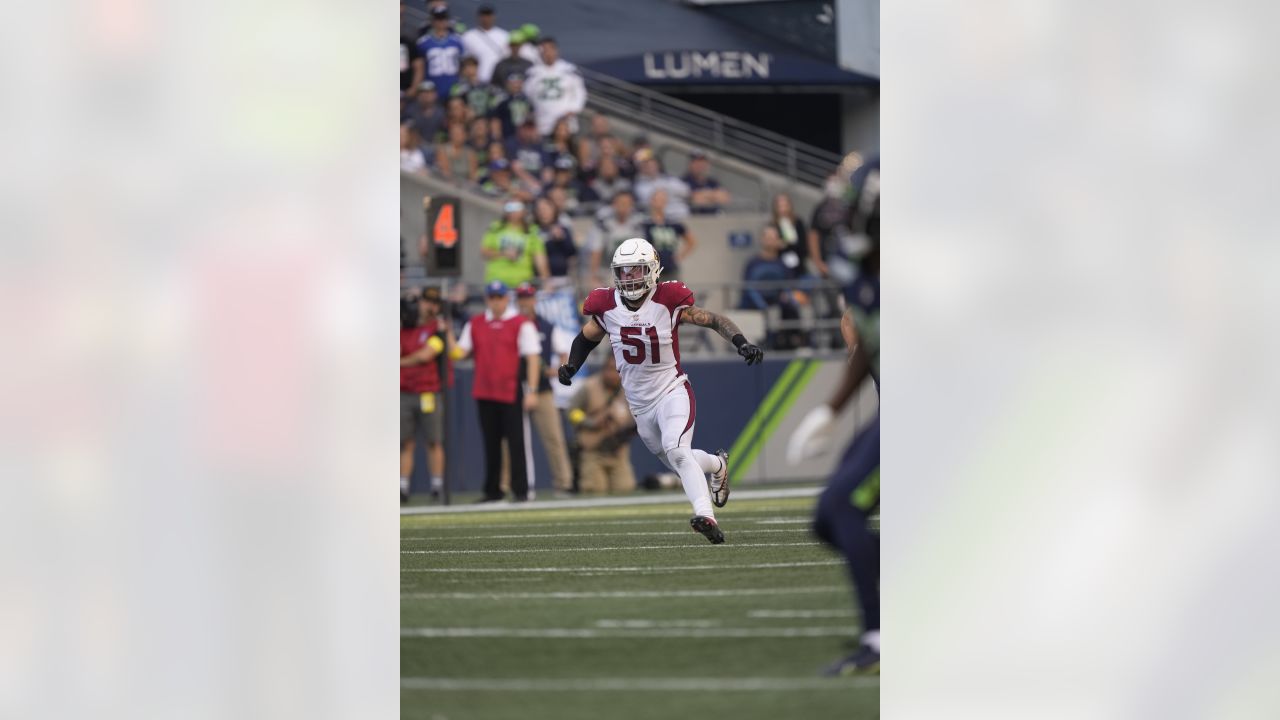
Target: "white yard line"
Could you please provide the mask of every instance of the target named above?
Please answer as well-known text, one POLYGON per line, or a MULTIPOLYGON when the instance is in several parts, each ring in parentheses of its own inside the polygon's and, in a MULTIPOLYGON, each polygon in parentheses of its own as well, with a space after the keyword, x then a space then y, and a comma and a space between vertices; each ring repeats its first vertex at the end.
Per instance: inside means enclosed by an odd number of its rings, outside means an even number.
POLYGON ((848 592, 848 586, 844 585, 819 586, 784 588, 761 588, 649 591, 620 591, 574 592, 570 591, 546 592, 502 592, 480 593, 471 592, 401 593, 401 599, 447 599, 464 600, 487 599, 541 599, 562 600, 585 599, 640 599, 756 596, 848 592))
MULTIPOLYGON (((692 547, 701 547, 701 544, 676 544, 674 545, 639 546, 555 548, 511 548, 489 549, 453 549, 431 550, 400 550, 401 554, 435 555, 446 554, 515 554, 603 551, 627 551, 688 549, 692 547)), ((727 549, 770 547, 816 546, 822 544, 818 542, 794 542, 790 543, 726 543, 719 546, 716 551, 727 549)))
POLYGON ((678 619, 668 620, 628 619, 601 619, 594 622, 597 628, 641 629, 662 628, 711 628, 719 626, 720 622, 716 620, 682 620, 678 619))
MULTIPOLYGON (((603 533, 597 532, 589 533, 548 533, 526 534, 473 535, 465 536, 438 535, 420 536, 401 536, 401 541, 444 541, 467 540, 506 539, 554 538, 575 537, 600 537, 603 533)), ((607 533, 608 537, 631 536, 690 536, 690 531, 680 531, 613 532, 607 533)), ((735 529, 729 531, 735 534, 744 533, 791 533, 808 532, 808 528, 764 529, 735 529)))
POLYGON ((631 677, 609 678, 553 679, 521 678, 455 678, 411 677, 401 678, 401 688, 409 690, 519 692, 541 691, 545 692, 654 691, 728 692, 733 691, 798 691, 847 690, 851 688, 870 688, 880 686, 878 677, 863 676, 852 678, 787 678, 765 677, 711 678, 645 678, 631 677))
POLYGON ((760 609, 748 611, 747 617, 761 619, 804 619, 850 617, 854 614, 851 609, 807 610, 782 610, 760 609))
MULTIPOLYGON (((661 525, 673 523, 671 516, 665 515, 655 515, 647 519, 628 519, 622 520, 596 519, 586 516, 558 521, 538 522, 472 523, 464 521, 454 524, 420 525, 402 531, 402 537, 406 537, 410 534, 424 531, 435 532, 443 530, 452 530, 467 531, 476 529, 527 528, 543 527, 560 528, 609 526, 620 525, 661 525)), ((779 516, 776 511, 769 511, 768 517, 758 519, 753 517, 755 510, 739 514, 730 512, 727 518, 735 523, 774 524, 781 522, 811 522, 812 514, 807 511, 797 515, 792 519, 779 516)))
POLYGON ((803 523, 807 524, 812 522, 812 517, 806 516, 805 517, 789 518, 772 518, 762 519, 754 521, 759 524, 796 524, 803 523))
POLYGON ((503 638, 526 639, 671 638, 772 638, 837 637, 858 635, 858 631, 851 627, 832 627, 731 628, 653 628, 631 629, 553 628, 450 627, 401 628, 401 638, 503 638))
POLYGON ((741 564, 717 564, 674 566, 643 566, 621 567, 602 566, 590 567, 525 567, 503 568, 401 568, 402 573, 509 573, 570 573, 599 574, 632 572, 637 573, 660 573, 667 572, 728 570, 741 569, 777 569, 820 566, 843 565, 845 561, 838 559, 829 560, 793 562, 741 564))
MULTIPOLYGON (((640 506, 644 505, 673 504, 688 505, 688 500, 683 494, 666 493, 659 495, 633 495, 621 497, 585 498, 517 503, 481 503, 441 506, 417 506, 401 508, 400 515, 427 515, 484 512, 519 512, 539 510, 640 506)), ((819 485, 805 487, 762 490, 743 489, 734 491, 733 498, 738 501, 757 499, 778 499, 812 497, 818 495, 822 489, 819 485)))

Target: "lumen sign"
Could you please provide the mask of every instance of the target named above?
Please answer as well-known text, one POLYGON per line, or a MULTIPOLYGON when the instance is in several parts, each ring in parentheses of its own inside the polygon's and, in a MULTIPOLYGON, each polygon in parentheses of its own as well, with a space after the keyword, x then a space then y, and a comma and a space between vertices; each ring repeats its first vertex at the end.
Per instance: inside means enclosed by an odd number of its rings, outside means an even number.
POLYGON ((753 53, 738 51, 681 51, 676 52, 644 53, 643 58, 643 70, 645 78, 651 80, 704 80, 709 78, 739 80, 769 79, 772 60, 771 53, 753 53))

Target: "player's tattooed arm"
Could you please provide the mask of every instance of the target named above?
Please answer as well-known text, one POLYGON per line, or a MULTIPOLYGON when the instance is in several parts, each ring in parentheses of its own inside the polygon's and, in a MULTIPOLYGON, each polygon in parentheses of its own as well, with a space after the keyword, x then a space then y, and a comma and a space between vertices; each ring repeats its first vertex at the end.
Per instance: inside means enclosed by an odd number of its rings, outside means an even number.
POLYGON ((734 336, 742 334, 737 325, 731 320, 723 315, 699 307, 695 305, 690 305, 683 312, 682 319, 686 322, 714 330, 725 339, 731 342, 734 336))
POLYGON ((708 328, 715 331, 735 346, 748 365, 759 364, 763 358, 763 351, 748 341, 734 322, 723 315, 692 305, 686 308, 683 312, 682 318, 689 323, 708 328))

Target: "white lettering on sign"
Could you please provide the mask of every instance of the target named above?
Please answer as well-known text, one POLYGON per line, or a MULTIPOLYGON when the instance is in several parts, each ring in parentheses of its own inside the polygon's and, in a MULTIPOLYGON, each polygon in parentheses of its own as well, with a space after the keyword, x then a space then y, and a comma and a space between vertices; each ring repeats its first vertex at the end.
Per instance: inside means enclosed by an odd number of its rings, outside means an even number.
POLYGON ((710 52, 682 51, 684 52, 645 53, 642 57, 644 76, 649 79, 700 79, 706 77, 732 79, 769 78, 771 59, 770 53, 751 53, 738 51, 710 52))

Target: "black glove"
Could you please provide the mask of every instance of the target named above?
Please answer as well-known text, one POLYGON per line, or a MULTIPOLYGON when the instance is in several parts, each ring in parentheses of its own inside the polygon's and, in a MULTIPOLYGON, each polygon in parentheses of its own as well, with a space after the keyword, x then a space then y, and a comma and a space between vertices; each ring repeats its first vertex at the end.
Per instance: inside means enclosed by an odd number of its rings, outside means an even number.
POLYGON ((755 365, 762 362, 764 353, 761 348, 748 342, 741 334, 733 336, 733 344, 737 347, 739 355, 743 357, 748 365, 755 365))
POLYGON ((565 364, 558 369, 558 377, 559 381, 562 385, 569 386, 571 385, 571 381, 578 369, 577 365, 565 364))

